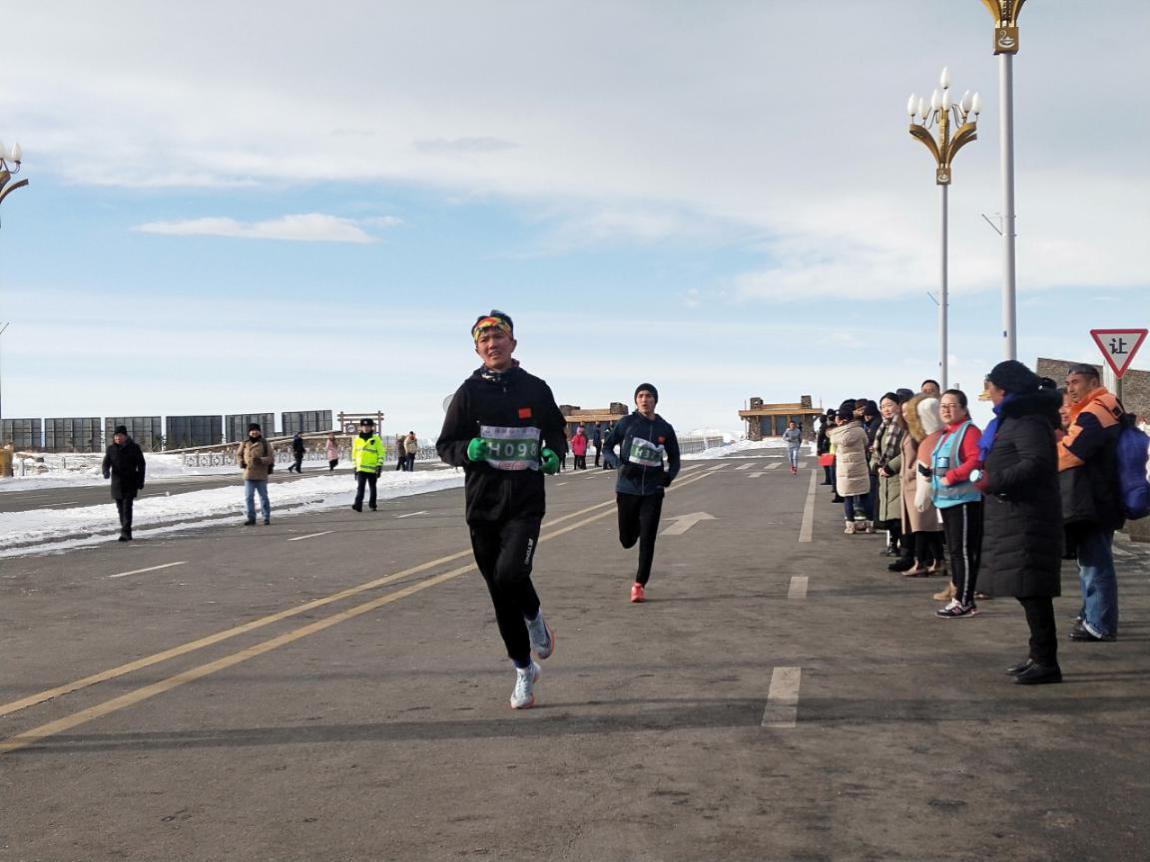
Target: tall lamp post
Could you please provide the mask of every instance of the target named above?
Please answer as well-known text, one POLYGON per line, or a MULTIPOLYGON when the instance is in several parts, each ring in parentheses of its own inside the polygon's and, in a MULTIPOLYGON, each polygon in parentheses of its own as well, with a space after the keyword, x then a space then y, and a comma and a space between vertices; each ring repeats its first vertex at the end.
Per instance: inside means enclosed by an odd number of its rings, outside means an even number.
POLYGON ((955 103, 950 92, 950 78, 948 68, 943 68, 938 87, 933 91, 929 103, 924 98, 911 94, 907 104, 907 112, 910 118, 909 133, 923 143, 934 157, 936 165, 936 182, 940 191, 940 208, 941 220, 939 324, 940 348, 939 372, 941 385, 944 390, 948 387, 948 190, 952 175, 952 161, 959 150, 966 144, 976 139, 976 127, 981 105, 979 94, 966 91, 960 100, 955 103))
POLYGON ((1006 359, 1017 359, 1016 289, 1014 167, 1013 126, 1013 75, 1012 60, 1019 47, 1018 17, 1025 0, 981 0, 995 18, 994 52, 999 58, 1000 147, 1002 180, 1003 210, 1002 236, 1004 241, 1003 254, 1004 280, 1002 304, 1004 355, 1006 359))
MULTIPOLYGON (((11 182, 12 177, 20 171, 22 159, 22 151, 20 146, 17 142, 9 151, 0 143, 0 204, 12 192, 29 184, 28 178, 23 179, 16 182, 11 182)), ((7 329, 9 324, 5 321, 0 328, 0 336, 7 329)), ((3 416, 3 406, 2 397, 0 397, 0 416, 3 416)), ((0 396, 2 396, 2 378, 0 378, 0 396)))

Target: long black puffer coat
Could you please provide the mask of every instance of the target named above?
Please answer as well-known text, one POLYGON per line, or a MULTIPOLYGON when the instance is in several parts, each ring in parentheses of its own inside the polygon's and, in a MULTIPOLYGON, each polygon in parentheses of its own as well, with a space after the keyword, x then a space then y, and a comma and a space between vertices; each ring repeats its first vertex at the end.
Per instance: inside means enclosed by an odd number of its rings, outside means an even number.
POLYGON ((1059 424, 1058 411, 1061 401, 1056 391, 1042 390, 1034 394, 1019 396, 1002 407, 994 442, 984 464, 985 482, 978 484, 984 492, 984 527, 980 586, 994 596, 1036 597, 1060 595, 1061 560, 1063 535, 1055 431, 1059 424))
POLYGON ((114 500, 134 499, 144 486, 146 465, 144 457, 141 450, 134 440, 128 437, 123 444, 113 443, 107 447, 102 466, 104 476, 111 479, 111 495, 114 500))

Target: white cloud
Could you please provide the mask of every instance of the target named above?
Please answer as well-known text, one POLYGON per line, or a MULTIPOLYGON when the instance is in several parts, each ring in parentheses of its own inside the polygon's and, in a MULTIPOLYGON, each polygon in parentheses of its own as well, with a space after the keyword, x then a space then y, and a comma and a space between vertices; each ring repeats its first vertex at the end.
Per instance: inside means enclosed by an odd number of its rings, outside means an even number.
MULTIPOLYGON (((737 281, 742 300, 804 295, 866 297, 909 295, 934 287, 937 211, 930 158, 906 133, 902 106, 908 91, 930 88, 945 58, 960 89, 979 89, 985 98, 979 141, 961 152, 952 193, 952 283, 956 291, 994 289, 998 282, 999 243, 978 215, 997 211, 996 64, 988 51, 990 20, 978 4, 908 4, 901 0, 791 4, 677 5, 673 14, 656 2, 522 4, 504 10, 435 0, 415 5, 346 0, 317 20, 302 2, 200 3, 195 9, 233 22, 226 30, 204 29, 188 10, 141 2, 105 6, 65 0, 22 11, 21 38, 8 46, 8 74, 0 101, 7 128, 26 142, 26 167, 82 184, 199 188, 340 182, 413 184, 455 195, 500 195, 535 213, 573 212, 544 251, 605 242, 697 241, 706 231, 758 238, 765 263, 737 281)), ((1149 213, 1131 189, 1150 183, 1139 147, 1149 115, 1111 82, 1138 79, 1145 64, 1138 40, 1113 37, 1114 19, 1132 33, 1150 28, 1150 11, 1143 2, 1113 0, 1106 16, 1084 17, 1073 4, 1045 4, 1024 15, 1024 48, 1015 64, 1020 290, 1064 286, 1145 287, 1150 270, 1149 213), (1123 116, 1123 135, 1105 134, 1114 116, 1123 116)), ((347 241, 366 241, 354 225, 342 227, 347 241)))
POLYGON ((136 226, 134 230, 143 233, 180 236, 211 236, 250 239, 305 242, 372 243, 378 239, 362 229, 361 224, 377 227, 392 227, 403 223, 399 218, 383 217, 355 220, 319 213, 286 215, 273 219, 255 222, 242 222, 228 217, 210 217, 173 221, 150 222, 136 226))

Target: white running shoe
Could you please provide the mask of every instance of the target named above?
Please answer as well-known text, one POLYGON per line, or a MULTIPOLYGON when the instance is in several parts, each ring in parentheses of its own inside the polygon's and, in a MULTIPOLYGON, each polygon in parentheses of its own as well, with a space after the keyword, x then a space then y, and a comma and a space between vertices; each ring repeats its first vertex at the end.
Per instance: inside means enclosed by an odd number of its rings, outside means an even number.
POLYGON ((514 690, 510 698, 510 705, 512 709, 527 709, 533 707, 535 702, 534 687, 540 676, 541 670, 538 664, 532 662, 528 668, 516 668, 517 678, 514 690))
POLYGON ((553 653, 556 640, 552 629, 546 622, 540 608, 534 620, 526 620, 531 647, 537 658, 543 660, 549 658, 553 653))

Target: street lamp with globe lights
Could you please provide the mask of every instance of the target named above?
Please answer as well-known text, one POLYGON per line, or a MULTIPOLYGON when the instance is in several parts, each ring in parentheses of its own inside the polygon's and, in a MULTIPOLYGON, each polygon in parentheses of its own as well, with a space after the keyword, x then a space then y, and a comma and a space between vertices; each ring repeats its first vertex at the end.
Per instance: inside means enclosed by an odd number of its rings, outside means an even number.
POLYGON ((1003 237, 1003 322, 1004 358, 1017 359, 1016 287, 1014 169, 1013 124, 1013 56, 1019 49, 1018 17, 1025 0, 981 0, 995 19, 994 52, 1000 59, 999 92, 1000 120, 1000 153, 1002 170, 1003 220, 1001 233, 1003 237))
POLYGON ((966 91, 957 102, 950 92, 951 79, 948 68, 944 67, 940 76, 939 87, 935 88, 929 101, 912 93, 908 100, 906 109, 910 119, 909 133, 925 145, 934 158, 936 165, 936 183, 940 188, 941 243, 939 318, 940 352, 939 373, 943 390, 948 387, 948 190, 952 177, 952 162, 958 151, 964 146, 977 138, 976 130, 981 101, 979 94, 966 91))

